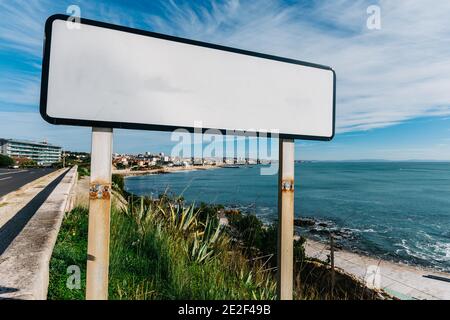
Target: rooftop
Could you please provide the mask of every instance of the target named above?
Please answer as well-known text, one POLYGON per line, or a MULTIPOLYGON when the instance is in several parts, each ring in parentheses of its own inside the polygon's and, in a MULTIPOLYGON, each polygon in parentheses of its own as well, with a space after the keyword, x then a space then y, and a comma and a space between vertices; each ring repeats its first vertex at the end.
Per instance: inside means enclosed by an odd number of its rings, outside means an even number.
POLYGON ((57 148, 62 148, 59 146, 55 145, 45 142, 38 142, 29 140, 17 139, 10 139, 0 138, 0 141, 4 141, 12 143, 16 143, 32 145, 43 146, 47 146, 57 148))

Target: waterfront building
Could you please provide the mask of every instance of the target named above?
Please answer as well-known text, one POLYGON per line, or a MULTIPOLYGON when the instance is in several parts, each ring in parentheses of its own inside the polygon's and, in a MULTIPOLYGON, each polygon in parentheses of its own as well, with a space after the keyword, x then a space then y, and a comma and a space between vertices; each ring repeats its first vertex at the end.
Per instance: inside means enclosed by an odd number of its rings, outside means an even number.
POLYGON ((36 161, 38 165, 50 165, 57 162, 61 161, 62 148, 58 146, 50 144, 46 142, 37 142, 24 140, 8 139, 4 139, 0 138, 0 153, 8 156, 12 158, 27 158, 36 161))

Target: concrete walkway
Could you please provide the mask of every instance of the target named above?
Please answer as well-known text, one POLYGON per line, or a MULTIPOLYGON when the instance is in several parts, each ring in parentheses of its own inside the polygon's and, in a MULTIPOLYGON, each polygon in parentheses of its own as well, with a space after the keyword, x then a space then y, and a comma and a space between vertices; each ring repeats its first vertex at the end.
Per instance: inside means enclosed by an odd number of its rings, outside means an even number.
POLYGON ((48 285, 49 263, 63 217, 65 212, 72 208, 74 196, 74 187, 77 181, 77 168, 75 167, 59 175, 47 185, 21 209, 0 227, 0 238, 3 252, 0 251, 0 299, 46 299, 48 285), (3 244, 5 239, 11 242, 7 245, 3 244))
MULTIPOLYGON (((355 276, 371 287, 380 288, 389 294, 399 299, 406 300, 450 300, 450 283, 444 280, 450 281, 450 274, 437 272, 433 270, 416 267, 373 258, 343 250, 335 251, 335 266, 347 273, 355 276)), ((329 246, 319 242, 308 239, 305 247, 306 255, 315 258, 325 261, 330 253, 329 246)))

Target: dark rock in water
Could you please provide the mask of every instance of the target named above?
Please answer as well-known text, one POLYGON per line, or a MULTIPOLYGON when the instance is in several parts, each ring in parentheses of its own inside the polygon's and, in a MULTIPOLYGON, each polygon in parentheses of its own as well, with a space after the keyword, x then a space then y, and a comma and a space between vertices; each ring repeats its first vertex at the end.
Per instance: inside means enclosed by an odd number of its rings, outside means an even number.
POLYGON ((325 236, 329 236, 330 232, 330 231, 322 229, 311 229, 309 232, 313 234, 323 235, 325 236))
POLYGON ((315 221, 311 219, 303 219, 299 218, 301 219, 294 219, 294 225, 300 227, 310 227, 315 225, 315 221))
POLYGON ((352 231, 352 230, 346 228, 339 230, 339 235, 343 238, 353 238, 354 236, 353 232, 352 231))
POLYGON ((321 222, 317 224, 318 226, 323 227, 328 227, 328 224, 324 222, 321 222))
POLYGON ((310 229, 309 231, 310 233, 325 237, 327 238, 332 234, 334 239, 340 241, 338 240, 343 240, 350 239, 354 238, 354 235, 351 230, 347 229, 338 229, 327 227, 320 227, 319 224, 316 224, 315 227, 310 229))

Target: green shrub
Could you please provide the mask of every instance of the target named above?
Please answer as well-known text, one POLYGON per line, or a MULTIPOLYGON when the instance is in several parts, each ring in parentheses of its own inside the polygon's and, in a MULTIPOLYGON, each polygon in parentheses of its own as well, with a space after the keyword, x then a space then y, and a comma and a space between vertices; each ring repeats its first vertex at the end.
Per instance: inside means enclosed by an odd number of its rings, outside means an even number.
POLYGON ((196 209, 198 212, 198 219, 202 222, 206 222, 208 219, 218 224, 219 219, 218 218, 218 212, 219 212, 224 209, 224 205, 211 205, 204 203, 200 203, 200 204, 196 209))
POLYGON ((0 154, 0 167, 6 167, 10 166, 14 164, 14 160, 11 158, 9 156, 0 154))
POLYGON ((78 166, 77 170, 79 178, 83 177, 84 176, 90 176, 90 169, 88 167, 82 166, 78 166))
POLYGON ((239 214, 230 216, 230 225, 236 229, 241 241, 242 241, 246 251, 252 250, 250 249, 255 248, 259 249, 262 248, 262 240, 264 232, 263 228, 263 224, 256 216, 251 214, 245 215, 239 214))
MULTIPOLYGON (((277 255, 278 225, 276 222, 269 225, 264 225, 255 215, 249 214, 234 214, 229 217, 229 226, 236 231, 236 233, 244 248, 244 252, 251 258, 255 258, 258 256, 271 256, 268 260, 269 265, 275 268, 277 261, 277 255)), ((303 236, 299 240, 294 240, 294 260, 300 264, 305 260, 304 244, 306 240, 303 236)))
POLYGON ((20 165, 21 168, 34 168, 38 166, 37 162, 31 159, 26 159, 26 160, 21 162, 20 165))
POLYGON ((116 163, 115 165, 118 170, 122 170, 126 169, 126 166, 124 164, 120 163, 116 163))
POLYGON ((124 190, 125 186, 124 177, 121 175, 113 174, 112 177, 112 186, 114 190, 122 194, 124 190))
MULTIPOLYGON (((63 163, 61 162, 54 162, 56 163, 52 163, 51 166, 52 168, 57 169, 62 169, 63 167, 63 163)), ((69 166, 66 162, 66 166, 69 167, 69 166)))

